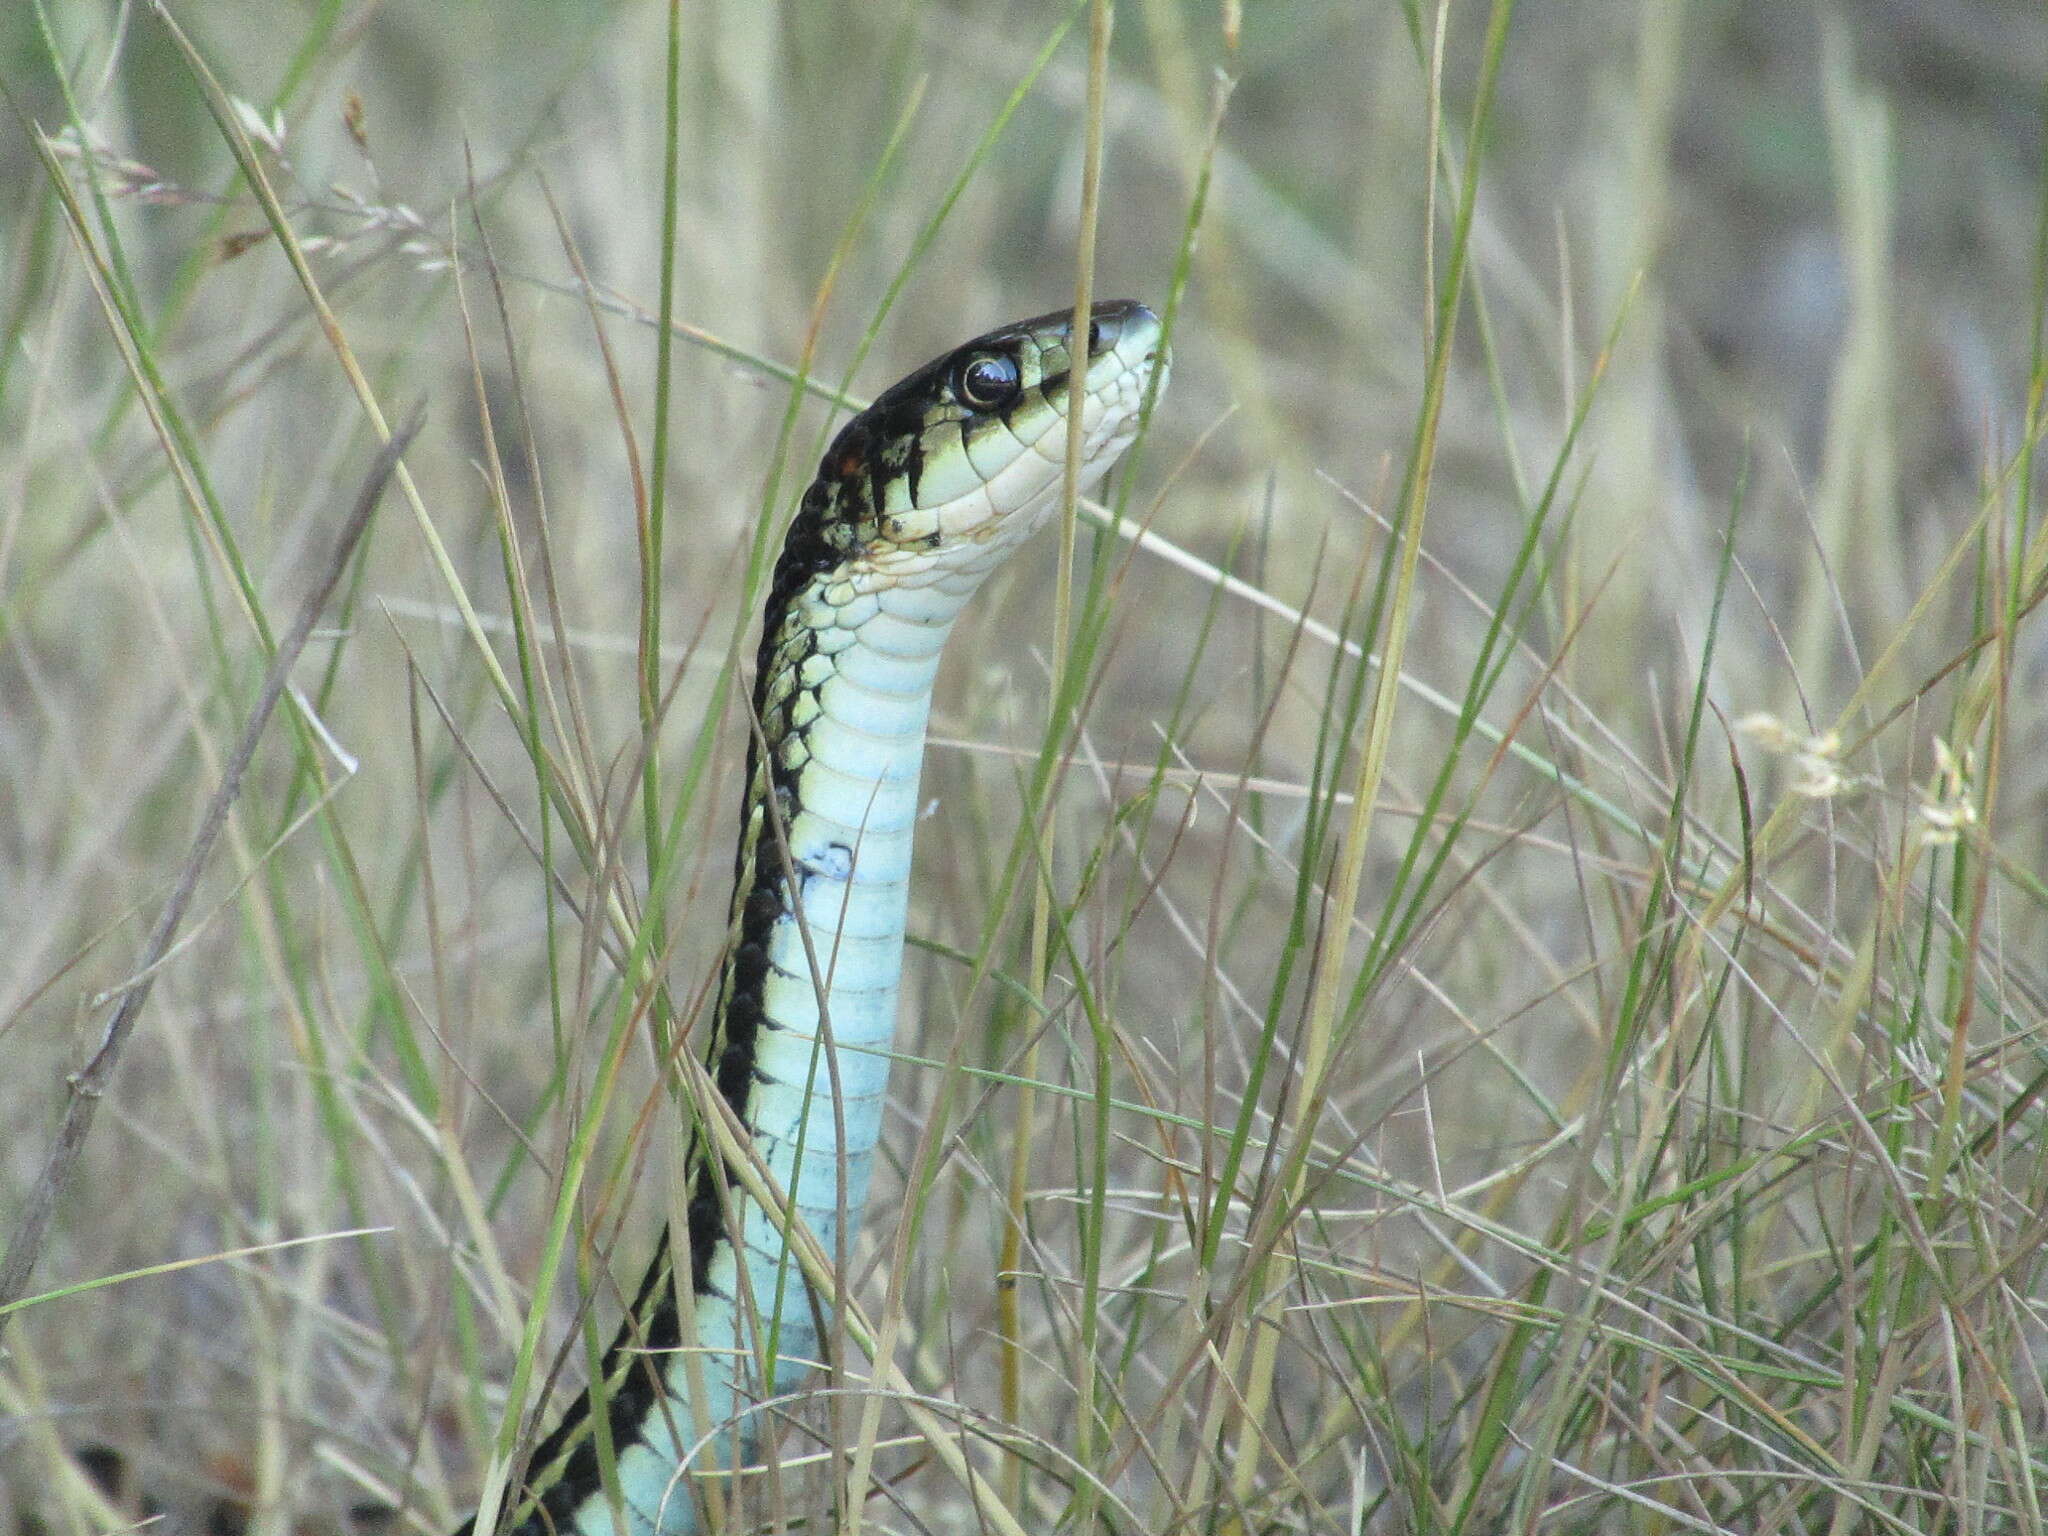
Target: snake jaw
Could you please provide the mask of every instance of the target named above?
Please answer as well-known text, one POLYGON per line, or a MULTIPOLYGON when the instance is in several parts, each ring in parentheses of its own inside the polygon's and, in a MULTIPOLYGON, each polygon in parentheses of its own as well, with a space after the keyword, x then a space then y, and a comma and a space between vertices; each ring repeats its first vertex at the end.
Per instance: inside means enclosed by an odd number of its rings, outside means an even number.
MULTIPOLYGON (((850 424, 825 458, 847 503, 860 503, 865 560, 898 580, 930 567, 965 566, 985 572, 1045 522, 1059 503, 1067 453, 1071 314, 1063 310, 991 332, 924 366, 850 424), (1014 392, 1002 403, 977 407, 964 398, 956 382, 969 364, 1002 361, 1014 376, 1014 392), (858 455, 865 472, 847 473, 858 455)), ((1095 306, 1082 412, 1082 492, 1091 490, 1133 438, 1149 381, 1168 366, 1156 316, 1142 304, 1119 301, 1095 306)))

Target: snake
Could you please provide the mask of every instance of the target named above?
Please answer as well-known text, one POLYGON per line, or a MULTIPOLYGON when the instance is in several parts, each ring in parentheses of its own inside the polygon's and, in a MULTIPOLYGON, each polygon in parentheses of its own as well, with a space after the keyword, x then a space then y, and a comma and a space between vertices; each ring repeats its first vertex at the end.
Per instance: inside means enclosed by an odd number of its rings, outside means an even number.
MULTIPOLYGON (((809 1288, 791 1247, 794 1215, 828 1254, 848 1252, 861 1221, 880 1138, 900 984, 926 729, 942 648, 975 591, 1061 506, 1069 451, 1071 369, 1081 367, 1080 490, 1092 489, 1136 436, 1145 403, 1164 385, 1169 359, 1160 320, 1142 303, 1094 303, 1081 348, 1069 309, 1002 326, 937 357, 885 391, 837 431, 801 499, 768 584, 756 664, 729 933, 711 1016, 704 1065, 785 1207, 773 1209, 750 1198, 705 1127, 690 1121, 684 1239, 667 1228, 593 1380, 529 1457, 497 1527, 524 1536, 691 1536, 707 1527, 698 1475, 744 1468, 760 1457, 762 1401, 798 1390, 820 1367, 832 1299, 809 1288)), ((477 1536, 474 1514, 456 1536, 477 1536)))

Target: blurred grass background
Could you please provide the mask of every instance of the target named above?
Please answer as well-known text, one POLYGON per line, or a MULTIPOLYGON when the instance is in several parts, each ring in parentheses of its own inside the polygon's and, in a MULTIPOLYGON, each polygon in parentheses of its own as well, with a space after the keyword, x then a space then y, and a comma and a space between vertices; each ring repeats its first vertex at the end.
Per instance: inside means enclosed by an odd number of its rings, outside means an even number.
MULTIPOLYGON (((886 1175, 853 1278, 918 1390, 968 1409, 966 1441, 1029 1529, 1174 1531, 2041 1531, 2044 1526, 2044 737, 2032 448, 2041 395, 2043 12, 2031 4, 1596 3, 1520 8, 1491 77, 1484 8, 1128 4, 1110 51, 1097 294, 1164 302, 1199 211, 1164 399, 1125 510, 1241 586, 1083 532, 1083 568, 1109 580, 1082 719, 1061 739, 1055 941, 1039 1052, 1013 842, 1049 696, 1051 540, 995 585, 962 628, 940 689, 903 1051, 984 1074, 898 1067, 886 1175), (1371 671, 1285 616, 1296 608, 1371 650, 1405 639, 1384 775, 1371 771, 1371 671), (1017 1326, 996 1308, 1007 1204, 1022 1190, 1017 1326), (1442 301, 1469 164, 1479 167, 1454 335, 1442 301), (1321 902, 1357 848, 1363 893, 1343 924, 1321 902), (1389 524, 1426 505, 1412 589, 1389 524)), ((95 1531, 140 1512, 95 1488, 75 1452, 105 1445, 178 1517, 228 1501, 255 1530, 342 1530, 358 1505, 432 1531, 468 1507, 500 1421, 568 1140, 584 1114, 605 1116, 540 1364, 572 1333, 579 1279, 607 1330, 666 1206, 677 1121, 639 1044, 608 1102, 591 1087, 608 1032, 645 1005, 580 911, 623 899, 687 1013, 721 943, 743 720, 721 697, 756 530, 788 512, 827 416, 814 399, 781 449, 797 360, 864 397, 969 333, 1071 301, 1087 91, 1086 16, 995 4, 681 6, 674 317, 658 739, 674 855, 645 846, 633 474, 653 439, 669 16, 658 6, 206 3, 172 10, 221 81, 372 394, 430 417, 407 461, 449 572, 395 493, 295 677, 327 740, 274 726, 41 1255, 37 1289, 358 1226, 381 1232, 207 1264, 21 1310, 0 1368, 0 1524, 95 1531), (457 587, 512 677, 522 649, 565 708, 526 715, 495 691, 457 587), (626 402, 629 444, 550 196, 595 287, 626 402), (539 775, 587 767, 555 811, 586 835, 542 837, 539 775), (540 632, 522 643, 511 595, 529 581, 540 632)), ((173 35, 147 7, 44 3, 0 19, 0 650, 0 1213, 33 1186, 59 1109, 172 883, 266 661, 251 613, 285 626, 378 441, 173 35), (38 128, 80 210, 74 225, 37 151, 38 128)), ((883 1450, 875 1529, 974 1530, 964 1494, 915 1440, 883 1450)), ((814 1530, 831 1478, 813 1465, 757 1514, 814 1530)))

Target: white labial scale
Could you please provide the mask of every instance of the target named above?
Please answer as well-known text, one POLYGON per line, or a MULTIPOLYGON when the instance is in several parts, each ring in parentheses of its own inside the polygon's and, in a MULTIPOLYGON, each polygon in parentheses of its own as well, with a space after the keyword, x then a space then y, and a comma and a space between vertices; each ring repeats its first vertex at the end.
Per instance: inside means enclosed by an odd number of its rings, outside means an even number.
POLYGON ((1016 439, 999 424, 992 423, 984 427, 963 434, 965 454, 973 466, 984 495, 986 486, 1001 483, 1010 464, 1016 461, 1016 439))
POLYGON ((958 425, 949 423, 942 427, 928 431, 919 488, 920 503, 928 508, 941 509, 980 490, 981 480, 971 460, 962 447, 958 425))

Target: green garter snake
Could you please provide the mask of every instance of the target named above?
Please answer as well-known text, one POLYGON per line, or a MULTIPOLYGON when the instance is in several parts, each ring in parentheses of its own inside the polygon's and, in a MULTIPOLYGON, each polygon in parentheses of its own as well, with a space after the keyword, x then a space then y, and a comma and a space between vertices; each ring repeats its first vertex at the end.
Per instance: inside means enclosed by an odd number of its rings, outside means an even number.
MULTIPOLYGON (((1058 510, 1067 451, 1072 312, 1062 311, 996 329, 934 360, 891 387, 838 431, 801 501, 769 585, 752 694, 759 735, 750 740, 729 936, 706 1063, 769 1171, 828 1252, 859 1225, 880 1132, 900 973, 926 722, 942 647, 965 603, 1005 558, 1058 510)), ((689 1156, 687 1301, 705 1402, 690 1401, 671 1234, 663 1238, 598 1375, 533 1454, 500 1523, 520 1536, 688 1536, 702 1527, 689 1471, 745 1465, 758 1453, 755 1402, 801 1385, 819 1360, 821 1299, 812 1297, 787 1249, 782 1216, 750 1202, 724 1174, 708 1137, 696 1135, 689 1156), (620 1507, 607 1487, 596 1430, 603 1414, 620 1507)), ((1096 304, 1085 343, 1083 489, 1098 481, 1134 436, 1149 382, 1168 367, 1158 319, 1139 303, 1096 304)))

